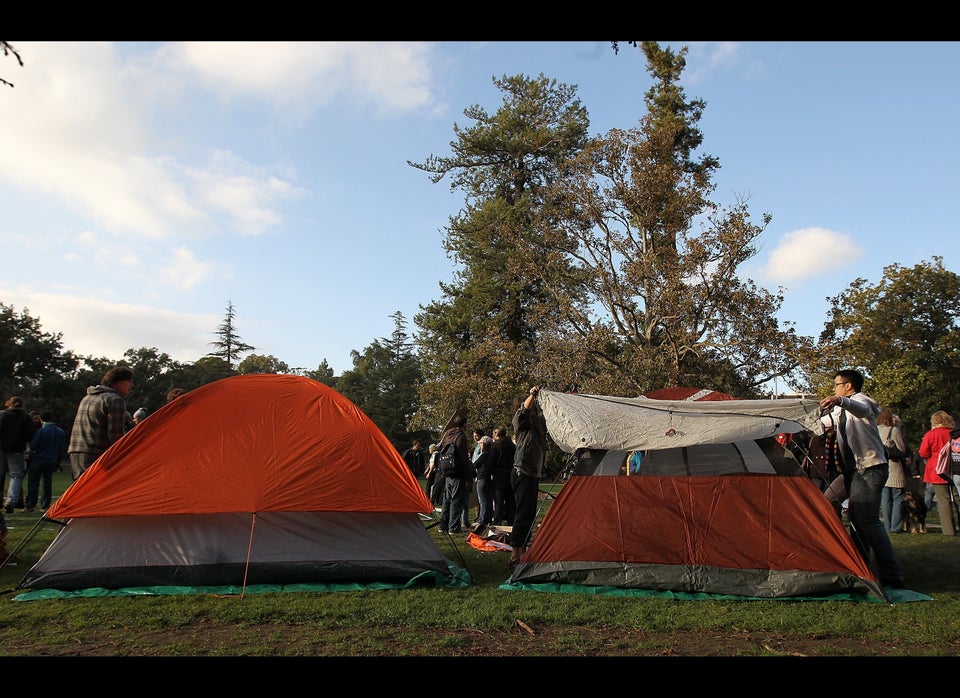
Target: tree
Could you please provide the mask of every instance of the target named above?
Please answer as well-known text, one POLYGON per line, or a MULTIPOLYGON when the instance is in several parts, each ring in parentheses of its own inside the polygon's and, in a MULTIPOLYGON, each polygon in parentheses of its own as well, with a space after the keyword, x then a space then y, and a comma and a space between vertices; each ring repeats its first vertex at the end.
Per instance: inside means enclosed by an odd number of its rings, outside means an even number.
POLYGON ((204 356, 192 364, 185 364, 177 370, 169 372, 168 379, 171 387, 177 387, 188 391, 193 389, 221 379, 237 375, 237 371, 230 367, 224 359, 212 356, 204 356))
POLYGON ((751 222, 745 200, 725 209, 709 199, 715 187, 711 180, 720 162, 711 155, 695 155, 704 138, 697 125, 705 107, 704 101, 688 99, 678 81, 685 67, 686 48, 676 53, 653 42, 642 42, 653 84, 644 96, 648 110, 637 129, 613 129, 590 142, 564 165, 564 176, 555 179, 548 196, 553 204, 536 223, 541 245, 519 249, 526 257, 519 261, 525 274, 554 289, 565 320, 563 329, 541 353, 540 374, 563 376, 563 365, 576 350, 586 356, 568 378, 591 390, 634 395, 658 388, 677 385, 706 386, 745 397, 755 397, 761 385, 775 377, 794 379, 801 353, 813 340, 797 336, 791 322, 780 324, 775 317, 783 301, 782 290, 774 295, 737 276, 738 267, 757 253, 755 244, 771 218, 765 213, 759 226, 751 222), (567 288, 582 288, 590 295, 587 303, 563 297, 567 288))
POLYGON ((79 360, 69 351, 63 351, 62 333, 49 333, 42 330, 40 320, 31 316, 27 307, 18 312, 12 305, 8 306, 0 302, 0 395, 7 396, 17 394, 27 399, 43 380, 53 375, 64 376, 78 368, 79 360))
POLYGON ((217 351, 207 354, 208 357, 215 357, 223 359, 231 370, 237 362, 241 353, 254 350, 254 347, 241 341, 236 331, 235 320, 236 315, 234 305, 228 300, 225 317, 215 333, 218 339, 208 344, 217 347, 217 351))
POLYGON ((242 375, 251 374, 285 374, 290 372, 289 366, 284 362, 271 355, 266 355, 250 354, 241 361, 237 368, 238 373, 242 375))
POLYGON ((843 292, 828 300, 831 305, 816 353, 811 355, 806 367, 810 385, 824 387, 838 369, 852 367, 866 375, 864 390, 901 417, 905 431, 916 448, 922 435, 928 429, 931 413, 942 408, 954 416, 960 414, 960 399, 956 394, 956 386, 960 384, 960 275, 943 268, 942 257, 934 256, 928 261, 907 268, 895 263, 884 268, 881 280, 874 286, 861 277, 854 280, 843 292))
POLYGON ((434 184, 450 174, 450 188, 463 190, 467 203, 461 213, 450 218, 442 244, 456 265, 452 283, 441 283, 442 298, 426 306, 415 316, 424 382, 420 391, 420 409, 414 423, 421 428, 442 428, 457 407, 467 407, 472 424, 488 427, 509 422, 511 399, 532 381, 540 334, 560 322, 551 288, 513 263, 517 248, 541 249, 533 223, 547 204, 544 191, 561 176, 560 165, 584 146, 589 125, 587 112, 576 97, 576 87, 558 83, 541 75, 534 79, 523 75, 492 80, 503 95, 501 107, 492 115, 477 104, 463 111, 475 124, 465 129, 454 124, 453 156, 445 157, 430 156, 425 162, 408 164, 431 174, 434 184))
POLYGON ((395 328, 389 339, 383 338, 373 341, 362 353, 351 351, 354 368, 343 373, 338 382, 338 391, 357 405, 386 435, 400 452, 406 449, 415 438, 427 442, 434 435, 427 429, 409 429, 408 424, 418 407, 418 387, 423 379, 419 362, 406 328, 407 323, 403 314, 398 311, 393 314, 395 328))
POLYGON ((338 380, 334 373, 334 371, 325 358, 315 371, 308 371, 303 374, 309 378, 317 381, 336 389, 338 380))
MULTIPOLYGON (((9 42, 4 41, 0 41, 0 48, 5 56, 13 55, 13 56, 22 68, 24 64, 18 52, 9 42)), ((11 88, 15 86, 10 82, 0 77, 0 83, 5 84, 11 87, 11 88)))
POLYGON ((144 407, 150 414, 166 404, 166 393, 174 387, 183 387, 174 380, 184 366, 171 358, 168 354, 161 352, 155 347, 150 348, 142 347, 138 349, 129 349, 124 353, 123 362, 134 371, 134 387, 127 400, 129 406, 144 407))

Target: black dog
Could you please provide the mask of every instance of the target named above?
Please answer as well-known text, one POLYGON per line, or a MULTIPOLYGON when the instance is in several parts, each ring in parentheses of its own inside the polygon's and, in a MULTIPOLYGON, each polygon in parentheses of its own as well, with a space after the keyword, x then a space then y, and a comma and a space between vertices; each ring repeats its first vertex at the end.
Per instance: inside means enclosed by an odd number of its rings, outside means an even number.
POLYGON ((905 491, 902 505, 903 529, 906 532, 917 533, 915 532, 926 533, 926 527, 925 523, 927 512, 927 508, 921 495, 913 491, 905 491))

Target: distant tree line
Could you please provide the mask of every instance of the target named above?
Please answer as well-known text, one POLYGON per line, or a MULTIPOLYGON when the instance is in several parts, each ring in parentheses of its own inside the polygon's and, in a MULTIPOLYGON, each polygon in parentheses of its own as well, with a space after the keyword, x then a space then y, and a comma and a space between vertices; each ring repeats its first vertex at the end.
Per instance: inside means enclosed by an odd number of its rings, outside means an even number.
POLYGON ((166 394, 173 388, 190 390, 229 376, 262 373, 303 375, 336 389, 357 404, 381 429, 401 452, 416 438, 428 443, 436 434, 430 430, 408 430, 409 417, 416 411, 417 390, 421 380, 418 361, 406 329, 406 320, 400 312, 394 313, 395 329, 391 337, 374 341, 363 353, 352 352, 354 368, 337 377, 325 358, 314 371, 291 370, 286 363, 271 355, 251 353, 255 348, 243 342, 237 331, 235 306, 229 301, 224 320, 215 332, 214 351, 190 363, 178 362, 155 347, 128 349, 122 357, 79 356, 63 348, 62 333, 45 332, 27 309, 18 310, 0 301, 0 401, 17 394, 25 399, 28 411, 52 410, 59 424, 69 433, 77 407, 87 388, 98 383, 109 368, 115 365, 128 365, 135 373, 135 386, 127 400, 131 413, 142 406, 150 414, 166 404, 166 394))

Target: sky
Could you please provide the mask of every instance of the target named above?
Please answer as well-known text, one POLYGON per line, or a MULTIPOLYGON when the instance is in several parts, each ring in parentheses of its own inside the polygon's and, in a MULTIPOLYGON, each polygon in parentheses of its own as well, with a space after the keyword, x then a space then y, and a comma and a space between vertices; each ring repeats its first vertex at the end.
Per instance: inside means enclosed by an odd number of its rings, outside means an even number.
MULTIPOLYGON (((407 164, 450 154, 455 125, 472 126, 463 110, 477 104, 493 114, 503 102, 493 77, 543 75, 573 86, 590 117, 590 135, 639 126, 650 81, 642 51, 623 42, 616 54, 608 41, 538 42, 19 42, 10 40, 25 65, 0 55, 0 102, 0 302, 39 319, 42 331, 62 334, 63 348, 76 354, 120 359, 128 348, 154 347, 178 361, 192 362, 211 352, 228 303, 233 303, 238 338, 295 369, 315 370, 325 359, 337 375, 353 368, 351 354, 393 334, 395 312, 403 313, 412 336, 418 309, 441 297, 439 283, 450 281, 455 267, 442 248, 444 226, 465 205, 463 193, 407 164)), ((777 318, 794 323, 798 333, 817 337, 827 318, 829 301, 860 277, 877 284, 889 264, 912 266, 940 255, 946 268, 960 274, 953 217, 960 184, 960 91, 955 89, 960 42, 673 42, 664 45, 689 48, 682 83, 688 98, 705 100, 700 151, 720 159, 712 200, 729 206, 745 198, 754 223, 771 214, 756 256, 741 268, 743 276, 774 292, 783 287, 786 299, 777 318)))

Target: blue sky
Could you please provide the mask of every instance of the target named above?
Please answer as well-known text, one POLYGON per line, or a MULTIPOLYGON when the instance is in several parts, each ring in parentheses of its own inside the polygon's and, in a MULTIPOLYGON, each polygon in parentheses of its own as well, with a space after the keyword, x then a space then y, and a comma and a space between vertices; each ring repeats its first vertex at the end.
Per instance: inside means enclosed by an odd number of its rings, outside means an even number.
MULTIPOLYGON (((576 85, 595 134, 638 125, 650 81, 641 51, 624 43, 615 55, 608 42, 157 43, 12 42, 25 64, 0 56, 0 76, 16 87, 0 86, 0 249, 4 250, 0 301, 38 317, 45 332, 62 332, 64 347, 77 353, 120 358, 127 348, 153 347, 189 363, 209 352, 228 300, 234 304, 240 339, 296 368, 315 369, 325 358, 338 374, 353 367, 349 354, 394 331, 391 315, 399 310, 411 323, 420 306, 440 297, 439 282, 451 280, 452 267, 441 246, 442 229, 463 204, 463 196, 406 163, 449 154, 454 124, 471 125, 462 110, 476 103, 493 113, 502 100, 491 78, 522 73, 576 85)), ((725 205, 746 197, 754 220, 772 214, 758 254, 742 271, 764 288, 786 288, 780 319, 794 321, 801 334, 819 335, 831 298, 859 276, 876 283, 888 264, 913 265, 939 254, 947 268, 960 274, 954 217, 960 182, 960 94, 955 88, 960 42, 664 42, 690 48, 683 81, 688 97, 706 100, 703 149, 721 160, 714 200, 725 205)))

